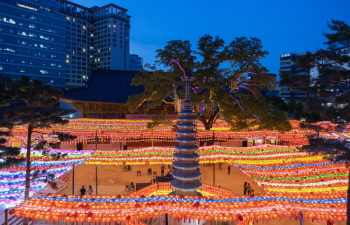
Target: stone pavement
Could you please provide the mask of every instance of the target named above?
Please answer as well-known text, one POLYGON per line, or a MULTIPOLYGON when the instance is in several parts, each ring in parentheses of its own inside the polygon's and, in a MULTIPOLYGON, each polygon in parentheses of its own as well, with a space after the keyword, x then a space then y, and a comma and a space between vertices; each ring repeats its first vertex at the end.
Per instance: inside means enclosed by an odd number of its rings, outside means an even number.
MULTIPOLYGON (((97 195, 125 195, 131 192, 125 190, 125 185, 129 185, 131 182, 135 183, 148 183, 152 181, 152 176, 147 174, 147 169, 150 167, 140 166, 132 166, 132 171, 123 171, 123 166, 97 166, 97 195), (141 171, 141 176, 137 176, 137 171, 141 171)), ((223 188, 231 190, 236 195, 243 195, 243 186, 244 182, 250 183, 256 194, 262 194, 262 190, 257 185, 252 183, 250 179, 240 172, 233 166, 231 166, 231 174, 228 174, 228 164, 223 164, 220 170, 218 163, 215 166, 215 186, 219 186, 223 188)), ((93 194, 96 194, 96 166, 84 164, 75 168, 75 181, 74 194, 80 194, 79 190, 84 185, 86 189, 90 184, 94 190, 93 194)), ((200 167, 202 174, 201 181, 206 184, 213 185, 213 166, 210 165, 200 167)), ((60 194, 72 194, 72 170, 69 175, 69 179, 67 183, 67 188, 61 191, 60 194)), ((155 170, 159 176, 161 172, 161 165, 152 167, 154 172, 155 170)), ((166 165, 165 174, 170 171, 166 165)))
MULTIPOLYGON (((130 193, 129 191, 125 191, 125 185, 129 185, 131 182, 135 183, 147 183, 151 182, 152 176, 147 174, 147 169, 150 167, 142 166, 132 166, 132 171, 123 171, 123 166, 97 166, 97 189, 98 195, 125 195, 130 193), (137 176, 137 171, 141 171, 141 176, 137 176)), ((263 193, 259 186, 253 183, 251 179, 240 172, 233 166, 231 166, 231 174, 228 174, 228 169, 227 171, 228 164, 223 164, 220 170, 218 163, 215 166, 215 186, 219 186, 231 190, 236 196, 243 195, 243 188, 244 182, 250 183, 256 194, 263 194, 263 193)), ((86 190, 90 184, 93 189, 93 194, 96 194, 96 166, 84 164, 75 168, 75 183, 74 192, 76 195, 80 194, 80 188, 84 185, 86 190)), ((202 173, 201 181, 206 184, 213 185, 213 166, 209 165, 208 166, 202 165, 200 169, 202 173)), ((278 220, 262 221, 254 224, 262 224, 266 223, 270 225, 298 225, 300 220, 287 219, 278 220)), ((67 188, 58 193, 63 194, 72 194, 72 170, 69 175, 69 179, 67 183, 67 188)), ((326 221, 318 222, 319 221, 312 222, 308 220, 304 220, 304 225, 326 225, 326 221)), ((159 176, 161 171, 161 165, 152 167, 155 170, 159 176)), ((166 165, 165 174, 169 171, 168 167, 166 165)), ((343 221, 341 225, 345 224, 343 221)))

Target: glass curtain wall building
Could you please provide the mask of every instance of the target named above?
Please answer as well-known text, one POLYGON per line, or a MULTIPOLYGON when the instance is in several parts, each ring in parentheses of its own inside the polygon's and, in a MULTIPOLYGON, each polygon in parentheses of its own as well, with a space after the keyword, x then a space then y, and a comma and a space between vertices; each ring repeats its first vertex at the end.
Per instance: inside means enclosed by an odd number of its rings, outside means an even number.
POLYGON ((58 88, 85 86, 93 68, 117 70, 138 70, 142 68, 142 64, 135 62, 142 62, 142 58, 135 55, 130 56, 130 17, 125 9, 113 4, 109 4, 102 7, 94 7, 88 8, 66 0, 0 0, 0 48, 0 55, 1 59, 0 74, 15 78, 27 75, 34 79, 38 78, 58 88))
POLYGON ((66 22, 64 16, 59 13, 59 8, 57 4, 54 0, 23 0, 19 1, 11 0, 0 0, 0 63, 0 74, 17 79, 25 75, 29 76, 33 79, 40 79, 46 84, 50 84, 56 88, 61 89, 65 88, 66 84, 66 74, 65 57, 66 45, 65 41, 66 35, 66 22))
MULTIPOLYGON (((67 86, 81 85, 85 83, 92 69, 96 68, 116 70, 129 70, 135 66, 130 66, 130 55, 129 51, 130 47, 130 17, 127 13, 127 10, 114 4, 109 4, 102 7, 94 7, 88 8, 72 2, 64 0, 57 0, 60 5, 60 12, 65 15, 66 20, 67 38, 67 53, 66 57, 67 69, 67 86)), ((138 69, 142 68, 142 64, 138 69)))

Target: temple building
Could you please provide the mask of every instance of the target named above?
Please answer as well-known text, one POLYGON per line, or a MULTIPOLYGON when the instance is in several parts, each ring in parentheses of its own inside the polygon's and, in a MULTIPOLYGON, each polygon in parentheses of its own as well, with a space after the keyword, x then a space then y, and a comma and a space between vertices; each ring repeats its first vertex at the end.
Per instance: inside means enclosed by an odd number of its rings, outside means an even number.
POLYGON ((153 115, 161 113, 172 115, 175 119, 177 117, 173 105, 165 104, 147 111, 143 111, 142 105, 135 113, 131 114, 128 110, 126 103, 128 99, 128 96, 140 93, 144 90, 142 86, 130 86, 131 82, 138 71, 113 70, 99 69, 95 69, 86 85, 77 89, 66 91, 62 100, 72 106, 80 112, 84 118, 118 119, 151 119, 153 115))

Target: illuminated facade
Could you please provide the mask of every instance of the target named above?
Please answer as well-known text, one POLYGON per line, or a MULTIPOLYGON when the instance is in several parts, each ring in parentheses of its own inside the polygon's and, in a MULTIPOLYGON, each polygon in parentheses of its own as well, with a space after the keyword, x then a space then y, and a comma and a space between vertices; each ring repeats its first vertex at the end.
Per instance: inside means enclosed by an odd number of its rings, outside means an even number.
MULTIPOLYGON (((126 14, 128 10, 113 4, 109 4, 102 7, 93 7, 89 8, 64 0, 57 0, 60 6, 60 12, 65 14, 67 34, 67 49, 66 53, 67 71, 67 86, 83 86, 86 82, 93 68, 116 70, 135 70, 135 63, 132 62, 143 60, 139 57, 131 54, 129 52, 130 46, 130 16, 126 14)), ((139 70, 142 66, 136 69, 139 70)))
POLYGON ((24 75, 28 75, 33 79, 41 79, 45 84, 50 84, 56 88, 63 89, 66 85, 66 72, 65 57, 66 45, 65 41, 66 35, 65 17, 59 13, 59 8, 55 1, 51 0, 24 0, 20 1, 6 0, 0 0, 0 58, 1 62, 0 69, 0 74, 14 79, 18 79, 24 75))
POLYGON ((26 0, 20 1, 0 0, 0 31, 2 35, 0 39, 0 54, 3 64, 0 68, 0 74, 16 78, 26 74, 34 79, 40 79, 58 88, 85 86, 93 68, 117 70, 139 70, 142 66, 142 59, 136 55, 130 55, 130 17, 125 9, 113 4, 109 4, 102 7, 93 7, 89 8, 64 0, 26 0))

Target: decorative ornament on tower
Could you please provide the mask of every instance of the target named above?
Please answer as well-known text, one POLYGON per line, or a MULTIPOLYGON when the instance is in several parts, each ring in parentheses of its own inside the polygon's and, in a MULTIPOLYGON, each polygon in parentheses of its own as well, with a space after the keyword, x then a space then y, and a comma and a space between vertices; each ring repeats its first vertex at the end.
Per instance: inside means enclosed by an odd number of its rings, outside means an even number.
POLYGON ((178 152, 174 154, 175 162, 173 162, 174 171, 172 173, 174 179, 171 183, 171 185, 175 190, 175 194, 178 195, 188 196, 192 195, 200 195, 197 191, 202 185, 199 179, 201 175, 200 171, 197 169, 201 166, 196 160, 200 156, 195 152, 199 147, 195 143, 199 140, 193 136, 197 133, 194 129, 197 125, 193 124, 196 119, 196 114, 193 110, 193 105, 190 100, 191 90, 191 82, 195 79, 192 77, 183 76, 182 79, 185 85, 185 97, 182 103, 182 108, 178 115, 179 124, 176 126, 180 129, 176 133, 178 134, 178 138, 174 139, 180 144, 174 146, 178 152))

